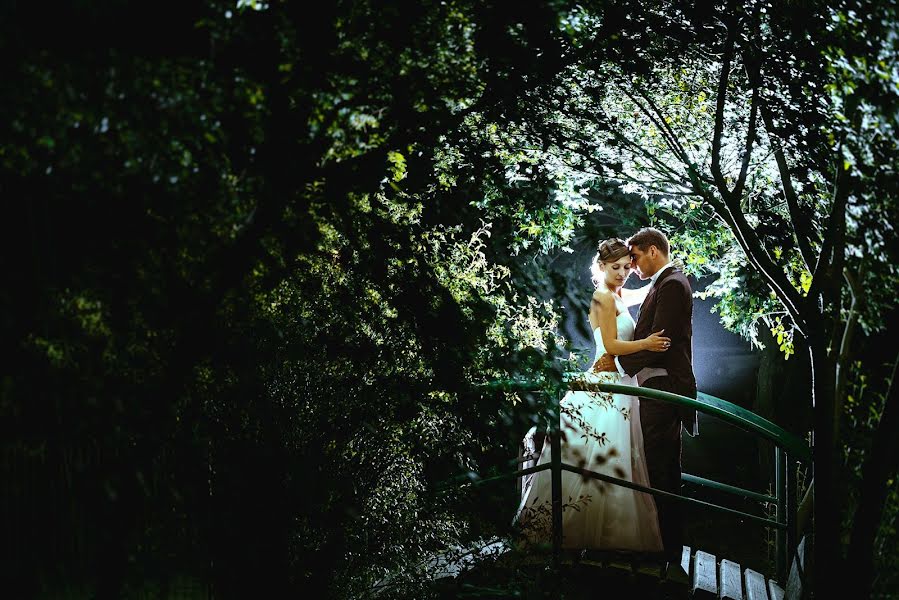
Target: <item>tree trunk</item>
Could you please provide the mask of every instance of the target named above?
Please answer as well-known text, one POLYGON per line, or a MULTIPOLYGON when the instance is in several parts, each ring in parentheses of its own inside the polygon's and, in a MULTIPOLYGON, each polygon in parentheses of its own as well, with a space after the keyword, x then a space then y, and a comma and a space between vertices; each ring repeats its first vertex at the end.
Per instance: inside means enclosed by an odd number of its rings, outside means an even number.
POLYGON ((840 573, 840 545, 839 525, 834 474, 839 455, 833 433, 833 413, 835 386, 835 361, 828 355, 826 347, 827 339, 825 335, 815 335, 808 341, 811 355, 813 386, 813 469, 814 491, 813 510, 814 546, 811 558, 812 589, 816 597, 824 597, 827 590, 834 590, 840 573))
MULTIPOLYGON (((756 392, 752 409, 756 414, 782 426, 782 421, 777 413, 777 390, 783 389, 785 382, 785 361, 781 358, 780 353, 768 329, 761 329, 760 334, 766 347, 760 353, 760 361, 756 381, 756 392)), ((757 444, 760 473, 767 474, 774 473, 774 455, 771 449, 771 441, 764 438, 757 438, 757 444)))
POLYGON ((862 468, 862 479, 858 504, 854 516, 848 553, 848 572, 853 574, 853 579, 856 583, 854 593, 858 598, 869 598, 872 591, 874 568, 874 544, 881 520, 888 489, 887 482, 896 471, 899 464, 899 437, 896 433, 899 429, 899 386, 895 385, 896 367, 898 363, 894 363, 893 374, 880 421, 870 450, 862 468))

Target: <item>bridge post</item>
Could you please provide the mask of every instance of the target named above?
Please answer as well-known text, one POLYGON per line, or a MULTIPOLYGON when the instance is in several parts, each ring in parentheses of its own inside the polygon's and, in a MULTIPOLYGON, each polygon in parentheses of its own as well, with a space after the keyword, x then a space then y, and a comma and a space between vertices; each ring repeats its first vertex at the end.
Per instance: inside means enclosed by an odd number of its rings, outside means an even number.
MULTIPOLYGON (((788 515, 786 505, 786 492, 788 487, 785 467, 786 462, 784 453, 779 446, 775 446, 775 481, 776 515, 775 520, 779 523, 789 524, 792 520, 788 515)), ((787 548, 788 544, 787 531, 779 528, 776 531, 776 572, 779 581, 785 582, 787 573, 787 548)))
POLYGON ((787 527, 785 532, 786 538, 786 566, 784 582, 789 574, 790 565, 796 553, 798 546, 797 532, 798 512, 798 483, 796 473, 796 469, 797 465, 795 460, 791 460, 789 454, 785 453, 786 471, 785 483, 786 501, 786 523, 787 527))
POLYGON ((550 428, 551 444, 551 483, 552 505, 552 540, 553 562, 554 567, 558 569, 560 563, 562 540, 562 487, 561 476, 562 472, 561 465, 561 409, 560 405, 563 392, 558 390, 554 395, 553 415, 550 428))

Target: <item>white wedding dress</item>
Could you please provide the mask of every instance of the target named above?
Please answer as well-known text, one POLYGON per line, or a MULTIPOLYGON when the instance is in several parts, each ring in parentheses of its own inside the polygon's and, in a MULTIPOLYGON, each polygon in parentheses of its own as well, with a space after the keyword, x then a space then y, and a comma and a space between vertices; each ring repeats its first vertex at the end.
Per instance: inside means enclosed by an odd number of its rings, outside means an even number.
MULTIPOLYGON (((639 398, 629 395, 596 393, 575 391, 567 393, 561 401, 562 423, 561 462, 605 474, 649 487, 639 414, 639 398)), ((651 495, 563 470, 562 475, 563 531, 563 548, 615 549, 652 552, 662 551, 662 546, 655 503, 651 495)), ((524 478, 522 496, 516 518, 527 541, 548 544, 551 540, 551 471, 545 470, 524 478)), ((628 341, 633 339, 635 324, 623 302, 616 297, 618 339, 628 341)), ((622 378, 617 372, 592 375, 590 379, 636 385, 633 377, 622 378)), ((596 347, 594 362, 605 352, 600 329, 593 330, 596 347)), ((550 446, 548 435, 536 464, 550 463, 550 446)))

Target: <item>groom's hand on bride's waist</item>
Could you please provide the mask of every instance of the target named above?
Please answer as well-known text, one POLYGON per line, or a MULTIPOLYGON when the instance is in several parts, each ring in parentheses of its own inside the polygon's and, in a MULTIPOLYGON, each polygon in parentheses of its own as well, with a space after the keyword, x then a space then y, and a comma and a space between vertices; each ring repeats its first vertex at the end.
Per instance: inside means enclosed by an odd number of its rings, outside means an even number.
POLYGON ((606 353, 601 356, 594 364, 591 370, 594 372, 604 372, 606 371, 617 372, 617 368, 614 362, 614 357, 606 353))

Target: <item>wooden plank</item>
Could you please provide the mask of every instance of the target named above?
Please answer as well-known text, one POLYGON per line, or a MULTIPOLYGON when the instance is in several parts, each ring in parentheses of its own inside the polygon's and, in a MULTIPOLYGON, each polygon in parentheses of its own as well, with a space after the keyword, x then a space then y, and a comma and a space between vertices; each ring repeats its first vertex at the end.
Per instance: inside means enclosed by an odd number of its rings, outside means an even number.
POLYGON ((761 574, 751 569, 746 569, 744 573, 744 584, 746 592, 746 600, 768 600, 768 595, 766 589, 765 577, 761 574))
POLYGON ((785 596, 793 598, 799 598, 803 597, 803 578, 805 575, 805 543, 806 539, 804 536, 799 544, 790 567, 785 587, 785 596))
POLYGON ((741 569, 740 565, 732 561, 723 558, 719 566, 719 579, 720 583, 719 596, 722 600, 743 600, 741 576, 741 569))
POLYGON ((667 562, 666 565, 667 568, 663 569, 663 578, 666 583, 670 583, 676 586, 682 586, 685 588, 689 586, 690 582, 689 574, 691 554, 691 548, 685 545, 682 550, 681 563, 673 562, 667 562))
POLYGON ((690 547, 684 546, 682 550, 682 559, 681 563, 675 562, 664 562, 662 577, 664 577, 660 583, 660 592, 658 597, 671 598, 682 598, 688 595, 690 582, 689 575, 689 571, 691 552, 690 547), (685 570, 682 565, 687 566, 685 570))
POLYGON ((658 580, 664 577, 665 572, 664 569, 664 564, 660 564, 656 562, 649 562, 651 561, 642 562, 642 561, 635 564, 635 573, 639 576, 646 577, 650 577, 658 580))
POLYGON ((639 558, 634 564, 634 578, 631 587, 632 593, 635 598, 659 597, 660 590, 665 588, 662 584, 665 571, 666 563, 644 556, 639 558))
POLYGON ((606 568, 622 572, 625 572, 633 576, 633 568, 631 563, 620 559, 612 559, 606 564, 606 568))
POLYGON ((606 553, 604 562, 606 568, 612 570, 628 574, 632 579, 633 575, 634 565, 633 557, 630 553, 624 552, 613 551, 606 553))
POLYGON ((783 600, 784 596, 784 592, 774 580, 768 580, 768 588, 770 600, 783 600))
POLYGON ((608 562, 609 558, 608 552, 596 549, 584 549, 579 556, 579 562, 584 563, 588 562, 592 564, 604 565, 608 562))
POLYGON ((703 551, 697 551, 694 556, 693 563, 692 593, 694 598, 717 598, 718 594, 716 564, 716 557, 703 551))

